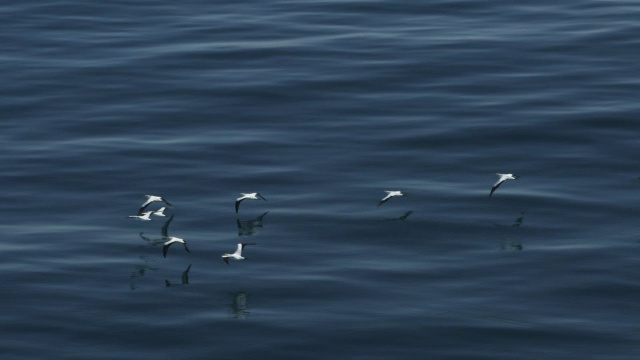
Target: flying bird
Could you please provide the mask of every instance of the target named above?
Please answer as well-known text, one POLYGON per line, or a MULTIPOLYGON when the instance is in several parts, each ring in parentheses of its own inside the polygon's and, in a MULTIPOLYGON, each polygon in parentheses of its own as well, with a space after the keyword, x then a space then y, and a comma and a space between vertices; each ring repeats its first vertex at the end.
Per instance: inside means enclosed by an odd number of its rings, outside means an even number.
POLYGON ((147 199, 141 206, 139 210, 139 214, 140 214, 145 210, 148 205, 154 202, 163 202, 169 206, 173 206, 168 202, 163 198, 163 197, 151 195, 144 195, 148 198, 147 199))
POLYGON ((383 204, 393 197, 399 196, 403 196, 406 194, 404 194, 400 191, 384 191, 388 194, 378 202, 377 206, 379 206, 383 204))
POLYGON ((236 251, 232 254, 226 254, 222 255, 222 258, 225 263, 229 264, 229 259, 241 260, 245 259, 245 258, 241 256, 242 251, 246 245, 255 245, 255 243, 248 243, 244 242, 242 243, 238 243, 236 251))
POLYGON ((252 193, 244 194, 246 193, 241 193, 242 196, 236 199, 235 204, 235 209, 237 214, 239 210, 240 203, 246 199, 255 200, 261 199, 266 201, 266 199, 258 193, 252 193))
POLYGON ((164 240, 165 240, 163 248, 163 253, 164 257, 166 257, 169 247, 173 244, 177 242, 183 244, 186 251, 190 253, 185 240, 181 238, 169 236, 168 233, 168 228, 170 224, 174 217, 173 214, 164 224, 161 230, 161 234, 164 240))
POLYGON ((167 216, 164 213, 164 212, 166 209, 166 207, 161 207, 161 208, 151 214, 158 216, 163 217, 167 216))
POLYGON ((188 248, 185 240, 181 238, 174 237, 170 237, 167 239, 169 240, 164 243, 163 250, 163 256, 166 258, 167 253, 170 246, 176 242, 181 243, 184 245, 185 250, 189 253, 191 252, 188 248))
POLYGON ((507 180, 518 180, 519 178, 520 177, 512 174, 504 174, 496 173, 496 175, 500 177, 499 178, 497 182, 493 185, 492 189, 491 189, 489 197, 493 194, 498 187, 507 180))
POLYGON ((146 212, 145 212, 138 214, 140 215, 135 215, 127 216, 130 218, 135 218, 146 221, 151 221, 150 216, 153 213, 150 211, 146 212))

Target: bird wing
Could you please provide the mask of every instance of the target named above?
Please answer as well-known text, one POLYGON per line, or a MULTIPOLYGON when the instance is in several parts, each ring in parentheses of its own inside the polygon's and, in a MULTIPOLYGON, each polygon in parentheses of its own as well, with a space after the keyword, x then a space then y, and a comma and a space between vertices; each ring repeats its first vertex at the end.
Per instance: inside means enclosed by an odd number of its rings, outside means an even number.
POLYGON ((235 201, 235 207, 236 213, 238 213, 240 204, 245 198, 243 197, 239 198, 235 201))
POLYGON ((245 246, 250 245, 256 245, 256 243, 252 243, 244 242, 243 243, 239 243, 238 245, 238 249, 237 253, 238 252, 244 249, 245 246))
POLYGON ((186 242, 183 243, 185 249, 189 254, 190 252, 190 251, 187 246, 186 242))
POLYGON ((490 198, 495 191, 505 180, 501 178, 501 179, 496 182, 493 186, 490 193, 490 198))
POLYGON ((263 201, 267 201, 267 199, 263 197, 263 196, 258 193, 256 193, 256 196, 259 198, 265 200, 263 201))
POLYGON ((138 215, 142 215, 142 214, 147 207, 151 204, 152 201, 147 200, 146 202, 142 204, 140 208, 139 207, 138 215))
POLYGON ((244 247, 243 243, 239 243, 237 246, 237 248, 234 254, 235 255, 237 255, 241 256, 241 253, 244 247))
POLYGON ((163 202, 169 206, 172 206, 172 204, 167 201, 167 200, 162 197, 163 198, 161 198, 163 202))
POLYGON ((165 223, 162 228, 161 231, 161 235, 164 237, 168 237, 168 228, 170 224, 174 217, 174 215, 172 215, 165 223))
POLYGON ((166 258, 167 253, 169 248, 172 243, 173 242, 169 242, 169 243, 164 245, 163 248, 163 256, 166 258))
POLYGON ((229 257, 227 257, 223 256, 223 261, 227 264, 229 264, 229 257))
POLYGON ((388 194, 379 201, 377 206, 379 206, 383 204, 391 198, 392 196, 390 191, 386 191, 387 193, 388 194))

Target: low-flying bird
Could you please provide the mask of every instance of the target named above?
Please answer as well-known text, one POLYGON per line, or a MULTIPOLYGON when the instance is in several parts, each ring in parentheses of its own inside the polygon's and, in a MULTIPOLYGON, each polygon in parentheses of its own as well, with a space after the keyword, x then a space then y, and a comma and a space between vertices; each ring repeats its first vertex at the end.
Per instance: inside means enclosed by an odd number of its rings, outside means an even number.
POLYGON ((166 210, 166 207, 162 207, 156 211, 155 210, 152 214, 156 216, 165 217, 164 211, 166 210))
POLYGON ((173 206, 171 204, 162 197, 158 196, 150 195, 144 195, 148 198, 147 199, 141 206, 138 213, 140 214, 145 210, 147 206, 154 202, 163 202, 169 206, 173 206))
POLYGON ((385 203, 390 199, 393 197, 400 196, 404 196, 404 194, 400 191, 384 191, 388 194, 378 202, 377 206, 379 206, 385 203))
POLYGON ((498 187, 507 180, 518 180, 519 178, 520 177, 512 174, 504 174, 496 173, 496 175, 500 177, 499 178, 497 182, 495 183, 491 189, 489 197, 493 194, 498 187))
POLYGON ((244 194, 246 193, 241 193, 242 196, 236 199, 235 204, 235 209, 237 214, 239 210, 240 203, 246 199, 255 200, 261 199, 266 201, 266 199, 258 193, 250 193, 244 194))
POLYGON ((181 238, 173 237, 169 237, 167 241, 164 243, 163 250, 163 256, 166 257, 169 247, 173 244, 177 242, 183 244, 185 249, 189 254, 191 252, 188 248, 185 240, 181 238))
POLYGON ((133 215, 127 216, 130 218, 135 218, 146 221, 151 221, 150 216, 153 213, 150 211, 146 212, 145 212, 138 214, 140 215, 133 215))
POLYGON ((163 256, 166 257, 169 247, 173 244, 177 242, 183 244, 186 251, 190 254, 190 250, 188 249, 186 241, 182 238, 174 237, 168 235, 168 228, 170 224, 174 217, 173 214, 164 224, 161 230, 161 235, 165 241, 163 247, 163 256))
POLYGON ((251 243, 243 242, 244 243, 239 243, 238 242, 236 251, 232 254, 226 254, 222 255, 222 258, 225 263, 229 264, 229 259, 241 260, 245 259, 241 254, 245 246, 250 245, 255 245, 255 243, 251 243))

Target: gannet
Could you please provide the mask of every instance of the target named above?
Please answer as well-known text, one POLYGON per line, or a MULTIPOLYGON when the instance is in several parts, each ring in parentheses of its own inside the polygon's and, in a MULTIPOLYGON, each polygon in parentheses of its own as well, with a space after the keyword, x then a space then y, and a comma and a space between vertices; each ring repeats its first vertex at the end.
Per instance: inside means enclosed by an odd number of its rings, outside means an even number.
POLYGON ((170 224, 174 217, 174 215, 170 215, 172 216, 166 221, 161 230, 161 234, 164 240, 165 240, 163 248, 163 254, 165 258, 169 247, 174 243, 178 242, 183 244, 186 251, 190 253, 185 240, 181 238, 169 236, 168 233, 168 228, 170 224))
POLYGON ((391 198, 397 196, 404 196, 404 194, 400 191, 384 191, 388 194, 378 202, 377 206, 379 206, 383 204, 389 200, 391 198))
POLYGON ((144 195, 147 197, 147 201, 144 202, 141 206, 139 210, 139 214, 140 214, 144 211, 147 206, 153 202, 163 202, 169 206, 173 206, 163 198, 159 196, 149 195, 144 195))
POLYGON ((242 196, 236 199, 235 203, 235 207, 236 213, 238 213, 240 204, 243 200, 247 199, 256 200, 261 199, 267 201, 264 197, 257 193, 252 193, 244 194, 246 193, 241 193, 242 196))
POLYGON ((138 215, 133 215, 127 217, 131 218, 136 218, 141 220, 150 221, 150 216, 152 212, 150 211, 146 212, 145 212, 138 215))
POLYGON ((166 207, 161 207, 161 208, 151 214, 158 216, 163 217, 167 216, 164 213, 164 212, 166 209, 166 207))
POLYGON ((228 264, 229 264, 229 259, 241 260, 245 259, 245 258, 241 256, 242 251, 246 245, 255 245, 255 243, 249 243, 243 242, 245 243, 239 243, 238 242, 236 251, 232 254, 226 254, 222 255, 223 261, 228 264))
POLYGON ((518 180, 519 178, 520 177, 512 174, 504 174, 496 173, 497 177, 498 175, 499 177, 498 181, 494 184, 490 192, 490 197, 494 192, 501 184, 507 180, 518 180))
POLYGON ((166 257, 168 250, 169 247, 173 244, 177 242, 183 244, 185 249, 188 253, 190 253, 185 240, 181 238, 173 237, 169 237, 166 239, 168 239, 164 244, 163 249, 163 253, 164 257, 166 257))

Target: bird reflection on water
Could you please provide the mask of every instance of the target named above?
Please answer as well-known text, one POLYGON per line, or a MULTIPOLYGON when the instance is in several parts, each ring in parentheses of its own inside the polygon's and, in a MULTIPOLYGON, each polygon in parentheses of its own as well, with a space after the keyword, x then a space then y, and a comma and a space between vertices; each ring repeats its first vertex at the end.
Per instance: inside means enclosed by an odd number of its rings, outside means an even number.
POLYGON ((259 216, 255 219, 251 220, 241 220, 237 219, 236 221, 238 230, 238 236, 251 236, 255 234, 258 228, 263 228, 263 221, 264 217, 269 213, 267 211, 259 216))
MULTIPOLYGON (((500 242, 499 246, 501 250, 506 251, 522 251, 524 248, 518 236, 505 236, 500 242)), ((520 216, 511 224, 510 228, 519 228, 522 226, 524 219, 525 213, 526 212, 522 211, 520 216)), ((495 223, 493 224, 497 226, 503 228, 508 228, 508 226, 495 223)))
POLYGON ((144 232, 140 232, 139 234, 140 238, 141 238, 145 241, 151 246, 155 246, 159 244, 163 244, 164 242, 165 241, 161 238, 151 238, 144 235, 144 232))
POLYGON ((149 256, 139 256, 143 261, 143 263, 139 265, 134 265, 134 270, 131 274, 129 284, 131 290, 135 290, 137 283, 138 279, 144 277, 147 272, 157 270, 157 268, 153 267, 149 264, 149 256))
POLYGON ((392 218, 384 219, 384 221, 404 221, 408 219, 410 215, 414 212, 412 211, 407 211, 401 216, 396 218, 392 218))
POLYGON ((525 211, 521 212, 521 216, 515 220, 515 221, 512 225, 512 227, 520 227, 522 225, 524 218, 524 217, 525 211))
POLYGON ((235 319, 246 319, 250 313, 248 310, 248 306, 247 304, 250 294, 246 292, 241 291, 229 294, 233 297, 232 303, 230 305, 230 311, 235 319))
POLYGON ((154 246, 165 243, 170 238, 168 234, 168 228, 174 217, 173 214, 171 217, 166 220, 161 229, 161 237, 159 238, 151 238, 144 235, 144 232, 140 232, 139 235, 142 239, 146 241, 150 246, 154 246))
MULTIPOLYGON (((523 224, 525 213, 526 212, 522 211, 520 216, 516 219, 514 221, 510 226, 510 227, 517 228, 521 227, 523 224)), ((508 227, 508 225, 504 225, 500 224, 494 222, 494 225, 498 227, 508 227)))
POLYGON ((522 251, 523 249, 524 248, 519 239, 515 238, 505 238, 500 242, 500 246, 501 250, 506 251, 522 251))
POLYGON ((165 279, 165 286, 167 287, 188 285, 189 283, 189 272, 191 268, 191 264, 190 263, 186 270, 182 272, 181 278, 181 282, 180 284, 172 283, 167 279, 165 279))

